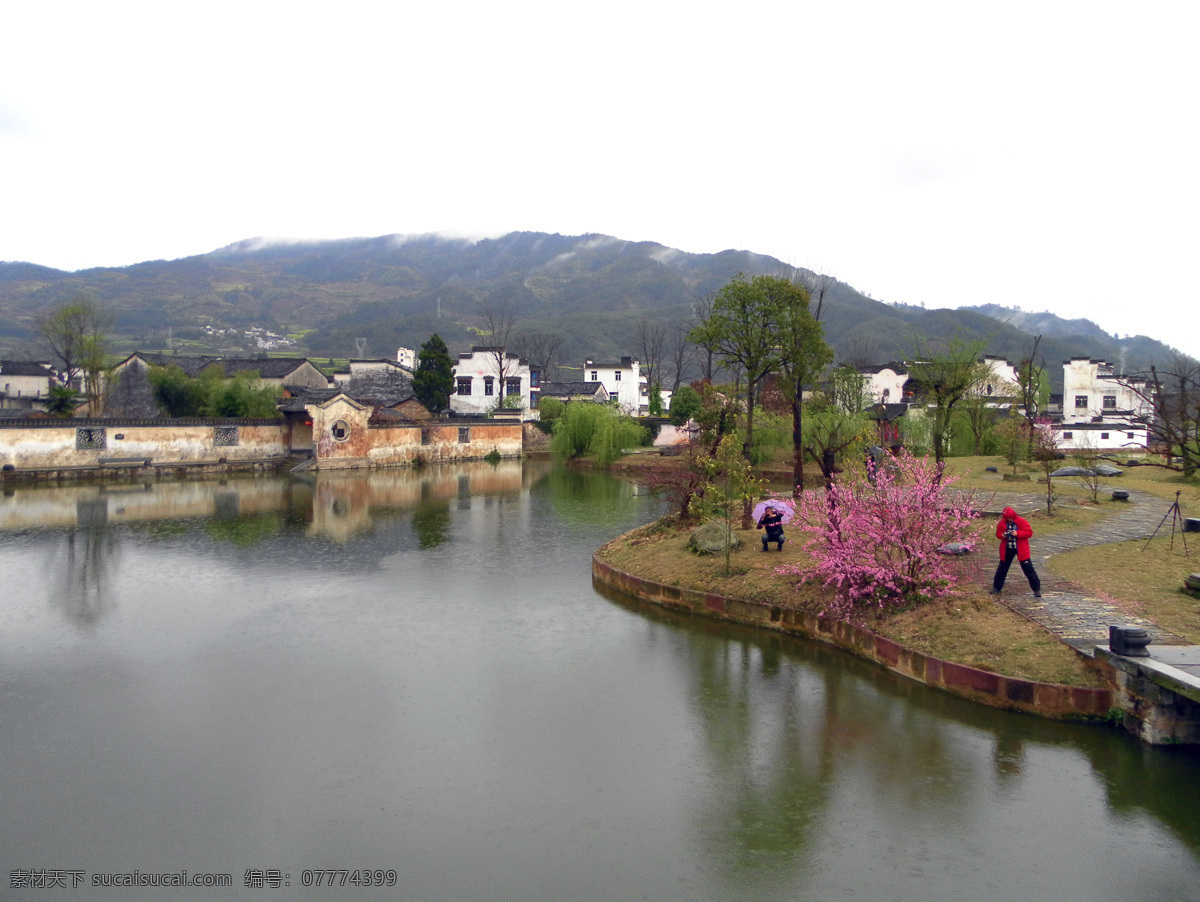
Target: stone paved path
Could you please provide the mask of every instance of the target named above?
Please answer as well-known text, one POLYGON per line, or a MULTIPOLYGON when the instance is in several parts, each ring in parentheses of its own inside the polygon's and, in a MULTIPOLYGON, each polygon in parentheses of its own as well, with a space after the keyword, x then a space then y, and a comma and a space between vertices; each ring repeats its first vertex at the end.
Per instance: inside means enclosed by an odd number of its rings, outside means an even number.
MULTIPOLYGON (((1012 609, 1026 616, 1088 656, 1093 655, 1095 645, 1108 645, 1110 625, 1132 625, 1145 629, 1156 645, 1189 645, 1186 640, 1161 628, 1151 621, 1132 616, 1053 573, 1052 555, 1088 546, 1148 538, 1162 522, 1170 507, 1171 501, 1131 490, 1127 510, 1106 515, 1096 514, 1097 524, 1076 530, 1043 537, 1036 534, 1031 542, 1032 558, 1042 583, 1042 600, 1034 598, 1020 569, 1014 563, 1000 599, 1012 609)), ((1045 505, 1044 497, 1033 493, 997 493, 988 508, 1014 507, 1021 515, 1045 505)), ((1194 553, 1200 552, 1200 539, 1192 537, 1197 547, 1188 546, 1194 553)), ((1170 536, 1171 521, 1169 517, 1162 528, 1170 536)), ((986 547, 996 548, 991 542, 986 547)))

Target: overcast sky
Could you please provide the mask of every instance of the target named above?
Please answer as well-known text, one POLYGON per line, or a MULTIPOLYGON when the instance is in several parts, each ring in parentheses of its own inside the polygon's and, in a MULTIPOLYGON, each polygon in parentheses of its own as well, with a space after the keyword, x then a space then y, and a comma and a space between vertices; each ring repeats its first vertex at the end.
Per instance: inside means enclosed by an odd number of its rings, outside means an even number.
POLYGON ((1092 319, 1111 333, 1146 334, 1200 357, 1200 295, 1194 270, 1200 210, 1200 4, 1189 2, 753 2, 411 2, 59 2, 5 3, 0 58, 0 260, 22 260, 70 270, 200 254, 248 237, 337 238, 437 232, 486 238, 514 230, 605 234, 702 253, 743 248, 833 275, 877 299, 941 307, 993 303, 1092 319))

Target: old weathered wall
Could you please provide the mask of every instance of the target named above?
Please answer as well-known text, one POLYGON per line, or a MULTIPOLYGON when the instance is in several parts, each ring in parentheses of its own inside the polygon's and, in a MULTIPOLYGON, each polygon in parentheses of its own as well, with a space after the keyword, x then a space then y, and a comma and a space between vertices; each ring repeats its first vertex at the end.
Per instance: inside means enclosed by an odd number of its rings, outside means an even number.
POLYGON ((19 470, 67 467, 100 467, 125 458, 144 458, 160 462, 181 462, 257 460, 285 457, 287 453, 287 427, 280 420, 160 420, 126 421, 117 419, 89 420, 37 420, 0 426, 0 464, 19 470))
POLYGON ((312 418, 316 468, 323 469, 402 466, 423 463, 481 459, 495 450, 501 457, 519 457, 522 452, 522 430, 519 422, 504 423, 485 420, 427 420, 420 422, 370 423, 370 409, 344 396, 340 396, 327 402, 308 406, 312 418))
MULTIPOLYGON (((14 472, 101 470, 138 465, 148 459, 153 466, 196 465, 287 459, 292 428, 280 420, 131 420, 107 419, 27 420, 14 424, 0 424, 0 466, 14 472)), ((312 431, 316 467, 323 469, 402 466, 411 464, 482 459, 494 451, 506 459, 522 456, 522 431, 520 423, 433 421, 400 424, 368 425, 370 409, 352 404, 334 404, 326 410, 315 410, 312 431)))

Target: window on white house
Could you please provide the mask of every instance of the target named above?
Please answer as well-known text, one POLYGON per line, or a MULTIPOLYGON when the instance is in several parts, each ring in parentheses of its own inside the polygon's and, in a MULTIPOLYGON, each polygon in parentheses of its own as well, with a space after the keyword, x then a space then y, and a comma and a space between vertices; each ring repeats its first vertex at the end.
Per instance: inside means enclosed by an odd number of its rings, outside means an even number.
POLYGON ((621 381, 621 372, 617 370, 614 374, 614 381, 621 381))
POLYGON ((518 377, 517 379, 508 379, 506 382, 506 394, 509 396, 519 396, 521 393, 521 381, 518 377))
POLYGON ((457 380, 457 394, 460 396, 470 396, 472 391, 472 377, 459 377, 457 380))
POLYGON ((1103 409, 1116 409, 1116 395, 1105 395, 1103 398, 1103 409))
POLYGON ((599 381, 598 376, 598 371, 591 371, 591 377, 590 381, 599 381))
POLYGON ((1100 439, 1103 440, 1108 440, 1110 435, 1110 433, 1106 432, 1101 432, 1100 435, 1100 439))
POLYGON ((1125 436, 1129 439, 1134 439, 1136 435, 1132 432, 1127 432, 1125 436))
POLYGON ((489 376, 484 378, 484 392, 485 396, 492 396, 494 393, 494 378, 489 376))
POLYGON ((1086 409, 1088 406, 1088 395, 1077 395, 1075 398, 1075 409, 1086 409))
POLYGON ((1069 440, 1073 439, 1073 432, 1069 431, 1065 431, 1061 434, 1064 440, 1069 440))

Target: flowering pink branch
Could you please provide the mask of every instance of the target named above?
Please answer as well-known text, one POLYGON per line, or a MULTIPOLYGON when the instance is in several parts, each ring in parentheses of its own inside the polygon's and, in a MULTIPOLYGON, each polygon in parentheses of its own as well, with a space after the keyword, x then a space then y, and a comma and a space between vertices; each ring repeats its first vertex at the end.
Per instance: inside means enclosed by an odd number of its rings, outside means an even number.
POLYGON ((834 597, 826 612, 846 619, 864 608, 881 610, 943 595, 956 584, 951 558, 939 550, 949 542, 967 542, 973 515, 970 495, 947 491, 956 478, 945 476, 943 465, 902 451, 870 473, 847 469, 826 489, 801 495, 796 524, 806 536, 806 549, 815 563, 808 570, 792 565, 778 568, 778 572, 816 581, 833 590, 834 597))

